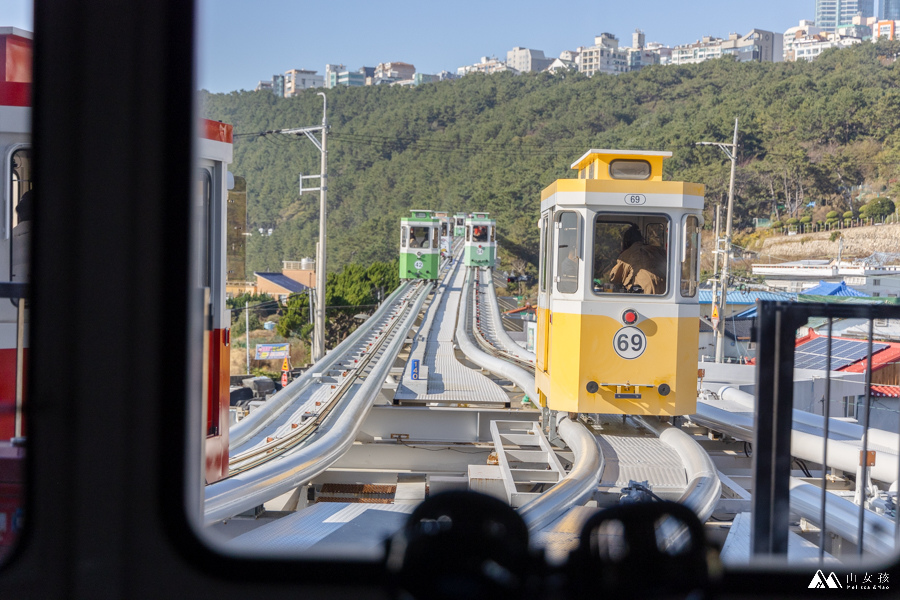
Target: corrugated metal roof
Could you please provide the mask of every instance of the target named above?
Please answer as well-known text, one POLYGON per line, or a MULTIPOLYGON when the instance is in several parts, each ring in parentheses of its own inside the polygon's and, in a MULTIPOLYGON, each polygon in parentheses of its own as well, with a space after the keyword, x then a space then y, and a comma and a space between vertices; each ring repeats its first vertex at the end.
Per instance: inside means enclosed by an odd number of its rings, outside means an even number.
MULTIPOLYGON (((783 301, 796 300, 797 295, 793 294, 777 292, 757 291, 748 291, 728 290, 726 298, 727 304, 755 304, 757 300, 768 300, 783 301)), ((712 290, 699 289, 699 304, 712 304, 712 290)))
POLYGON ((868 295, 848 286, 843 281, 836 283, 832 283, 820 280, 819 285, 813 287, 805 290, 801 294, 806 295, 843 296, 850 297, 869 297, 868 295))

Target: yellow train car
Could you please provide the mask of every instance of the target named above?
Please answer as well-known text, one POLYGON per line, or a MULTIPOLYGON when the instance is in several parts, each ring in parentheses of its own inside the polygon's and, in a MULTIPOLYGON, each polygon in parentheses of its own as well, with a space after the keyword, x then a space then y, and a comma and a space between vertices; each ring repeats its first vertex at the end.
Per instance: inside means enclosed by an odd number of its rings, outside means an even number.
POLYGON ((558 180, 543 190, 541 200, 541 250, 537 317, 536 384, 541 405, 554 410, 568 412, 673 416, 696 412, 699 317, 698 290, 700 233, 705 187, 700 184, 663 180, 663 162, 672 152, 591 149, 573 164, 579 178, 558 180))

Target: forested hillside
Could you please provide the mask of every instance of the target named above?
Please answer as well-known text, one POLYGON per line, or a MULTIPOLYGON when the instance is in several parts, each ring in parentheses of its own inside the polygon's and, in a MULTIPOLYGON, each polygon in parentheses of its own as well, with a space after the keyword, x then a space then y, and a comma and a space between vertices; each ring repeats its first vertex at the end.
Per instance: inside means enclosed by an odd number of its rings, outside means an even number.
MULTIPOLYGON (((666 178, 705 183, 709 208, 726 197, 730 164, 718 149, 693 146, 700 140, 730 141, 735 116, 740 119, 741 152, 736 185, 736 220, 748 226, 754 217, 796 218, 805 213, 853 210, 860 206, 859 194, 891 196, 897 192, 900 155, 900 68, 895 60, 900 47, 895 41, 825 52, 813 62, 758 64, 721 59, 697 65, 651 67, 635 73, 587 78, 576 73, 472 76, 414 87, 384 86, 328 89, 329 144, 329 271, 351 262, 394 259, 399 241, 398 220, 408 209, 487 210, 498 218, 502 247, 535 263, 540 190, 557 178, 575 176, 567 167, 590 147, 671 150, 675 156, 667 162, 666 178)), ((236 136, 233 172, 247 178, 250 230, 249 269, 280 270, 281 260, 313 256, 317 234, 318 195, 298 196, 297 174, 319 172, 319 153, 307 138, 269 134, 236 136), (275 230, 270 237, 257 234, 258 227, 275 230)), ((265 91, 202 95, 205 116, 233 124, 238 135, 321 123, 322 98, 310 89, 299 97, 282 100, 265 91)))

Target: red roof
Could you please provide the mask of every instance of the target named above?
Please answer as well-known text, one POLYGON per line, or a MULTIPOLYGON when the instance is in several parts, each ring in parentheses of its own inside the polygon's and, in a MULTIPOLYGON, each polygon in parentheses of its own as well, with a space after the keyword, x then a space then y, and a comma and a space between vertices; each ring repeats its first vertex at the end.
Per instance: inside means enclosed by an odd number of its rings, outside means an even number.
POLYGON ((885 397, 900 398, 900 386, 896 385, 873 385, 871 387, 871 395, 874 397, 885 397))
MULTIPOLYGON (((877 352, 872 355, 872 368, 873 372, 878 370, 890 364, 894 364, 900 362, 900 344, 879 341, 879 343, 888 343, 889 347, 877 352)), ((866 371, 867 359, 864 358, 843 368, 837 369, 840 371, 856 373, 862 373, 866 371)))

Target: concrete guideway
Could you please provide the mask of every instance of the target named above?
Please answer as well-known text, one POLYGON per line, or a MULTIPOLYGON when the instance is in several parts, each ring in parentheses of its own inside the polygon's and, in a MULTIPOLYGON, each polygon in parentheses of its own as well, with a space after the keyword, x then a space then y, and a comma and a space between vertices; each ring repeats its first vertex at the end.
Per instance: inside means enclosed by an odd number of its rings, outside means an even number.
POLYGON ((438 289, 412 345, 401 381, 394 396, 395 402, 418 402, 474 405, 479 404, 508 405, 509 398, 505 391, 483 374, 464 365, 457 359, 454 341, 454 332, 466 271, 461 260, 456 259, 438 289), (412 379, 413 360, 419 360, 418 379, 412 379))

